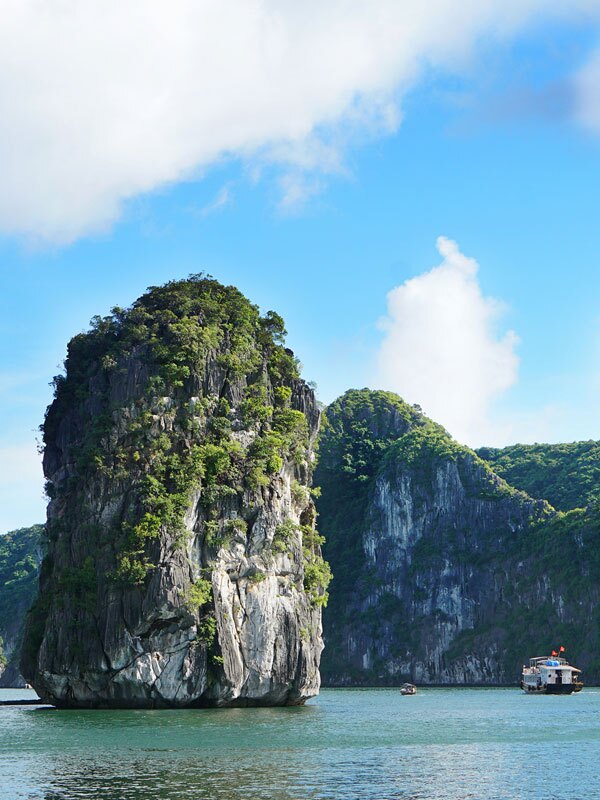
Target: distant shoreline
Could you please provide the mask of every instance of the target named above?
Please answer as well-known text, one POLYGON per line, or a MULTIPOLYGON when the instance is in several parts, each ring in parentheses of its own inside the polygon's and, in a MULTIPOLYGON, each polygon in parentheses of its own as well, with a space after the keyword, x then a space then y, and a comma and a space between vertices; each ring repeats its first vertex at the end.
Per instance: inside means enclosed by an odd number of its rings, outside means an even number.
MULTIPOLYGON (((481 689, 504 688, 520 688, 520 682, 516 681, 512 683, 424 683, 414 683, 419 688, 477 688, 481 689)), ((403 682, 391 684, 353 684, 329 683, 321 685, 321 689, 391 689, 400 688, 403 682)), ((585 684, 584 688, 600 686, 600 684, 591 684, 585 684)))

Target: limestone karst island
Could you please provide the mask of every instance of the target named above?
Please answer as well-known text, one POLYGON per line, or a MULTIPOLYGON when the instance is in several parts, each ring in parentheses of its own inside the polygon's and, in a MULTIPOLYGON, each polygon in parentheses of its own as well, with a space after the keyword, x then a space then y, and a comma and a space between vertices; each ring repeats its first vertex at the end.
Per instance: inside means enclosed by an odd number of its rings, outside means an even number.
POLYGON ((60 706, 152 707, 202 705, 297 704, 318 693, 322 639, 321 608, 326 601, 330 572, 323 558, 310 488, 320 413, 312 390, 301 380, 296 359, 283 343, 283 321, 275 312, 264 316, 234 288, 200 277, 152 289, 128 310, 115 309, 110 317, 95 320, 93 330, 70 341, 64 377, 57 378, 55 397, 44 422, 44 468, 50 500, 45 535, 47 551, 41 566, 40 591, 26 620, 21 659, 22 673, 44 700, 60 706))

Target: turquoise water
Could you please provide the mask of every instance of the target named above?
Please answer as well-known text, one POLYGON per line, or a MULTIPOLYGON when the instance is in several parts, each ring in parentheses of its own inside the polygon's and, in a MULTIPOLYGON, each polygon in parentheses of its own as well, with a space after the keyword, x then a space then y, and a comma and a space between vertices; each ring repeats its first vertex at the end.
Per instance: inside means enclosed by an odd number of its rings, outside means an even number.
MULTIPOLYGON (((169 711, 61 711, 0 706, 0 799, 43 798, 47 800, 202 800, 210 798, 288 800, 302 798, 392 800, 511 800, 515 798, 547 798, 571 800, 600 798, 600 689, 590 688, 577 695, 561 697, 527 697, 516 689, 420 689, 416 697, 402 697, 397 690, 326 690, 303 708, 169 711)), ((23 691, 0 690, 0 699, 31 694, 23 691)))

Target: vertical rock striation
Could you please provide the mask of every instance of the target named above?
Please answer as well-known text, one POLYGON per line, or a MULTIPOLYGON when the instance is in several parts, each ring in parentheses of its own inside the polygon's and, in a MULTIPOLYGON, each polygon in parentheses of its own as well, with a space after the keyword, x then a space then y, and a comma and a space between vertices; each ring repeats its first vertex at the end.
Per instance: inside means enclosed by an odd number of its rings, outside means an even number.
POLYGON ((198 276, 151 289, 128 310, 114 309, 109 318, 95 318, 91 332, 77 336, 69 344, 65 375, 56 379, 56 393, 44 424, 44 471, 48 481, 48 553, 41 570, 39 595, 28 617, 22 657, 22 672, 45 700, 63 706, 161 707, 300 704, 318 692, 322 610, 329 576, 315 528, 315 511, 309 490, 319 413, 312 390, 300 379, 296 360, 283 343, 283 320, 271 311, 264 317, 235 289, 198 276))

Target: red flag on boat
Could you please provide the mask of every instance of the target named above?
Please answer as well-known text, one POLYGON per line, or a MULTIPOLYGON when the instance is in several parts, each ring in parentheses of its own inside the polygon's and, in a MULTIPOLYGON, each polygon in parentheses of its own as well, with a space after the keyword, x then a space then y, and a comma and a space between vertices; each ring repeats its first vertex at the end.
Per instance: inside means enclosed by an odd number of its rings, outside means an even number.
POLYGON ((560 646, 559 649, 560 653, 565 652, 565 648, 564 646, 560 646))
POLYGON ((554 650, 552 650, 551 654, 552 656, 556 656, 559 654, 554 650))

